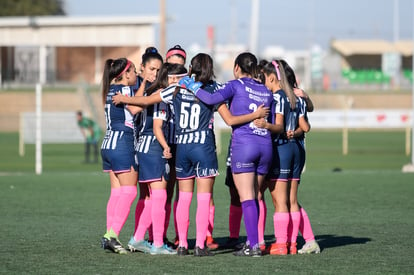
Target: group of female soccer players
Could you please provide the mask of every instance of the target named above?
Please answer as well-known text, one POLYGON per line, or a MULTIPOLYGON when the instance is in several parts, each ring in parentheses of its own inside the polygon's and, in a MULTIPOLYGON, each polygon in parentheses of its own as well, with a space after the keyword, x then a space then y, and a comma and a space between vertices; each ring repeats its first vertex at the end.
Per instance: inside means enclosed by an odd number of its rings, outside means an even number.
POLYGON ((297 254, 296 239, 300 229, 306 243, 299 253, 319 253, 320 249, 314 238, 306 213, 297 201, 297 191, 305 161, 304 134, 310 130, 306 112, 313 108, 309 97, 298 88, 293 70, 284 60, 263 61, 259 64, 257 58, 250 52, 241 53, 235 60, 233 71, 235 79, 221 85, 215 81, 213 59, 208 54, 200 53, 193 57, 188 70, 184 67, 186 54, 180 46, 176 46, 167 51, 165 64, 155 47, 148 48, 142 58, 141 71, 138 75, 134 64, 125 58, 106 60, 103 78, 103 97, 107 127, 101 150, 104 170, 110 173, 111 193, 107 206, 107 231, 102 239, 102 247, 123 255, 127 252, 118 238, 137 193, 136 183, 139 182, 140 192, 135 215, 135 231, 128 244, 130 250, 153 254, 189 255, 187 238, 189 225, 189 212, 195 184, 197 184, 196 239, 193 256, 214 256, 210 249, 218 248, 211 236, 214 223, 213 185, 218 169, 214 131, 214 112, 218 111, 226 123, 232 127, 232 136, 229 151, 230 166, 226 181, 234 184, 232 193, 241 204, 230 208, 230 217, 235 216, 231 211, 238 211, 237 219, 230 219, 230 225, 239 223, 243 214, 248 240, 233 253, 237 256, 261 256, 265 250, 274 255, 297 254), (270 190, 275 208, 274 223, 276 242, 266 249, 263 236, 266 211, 263 194, 266 189, 270 190), (178 185, 174 207, 174 223, 176 231, 175 246, 166 239, 175 181, 178 185), (148 230, 149 241, 144 239, 148 230))

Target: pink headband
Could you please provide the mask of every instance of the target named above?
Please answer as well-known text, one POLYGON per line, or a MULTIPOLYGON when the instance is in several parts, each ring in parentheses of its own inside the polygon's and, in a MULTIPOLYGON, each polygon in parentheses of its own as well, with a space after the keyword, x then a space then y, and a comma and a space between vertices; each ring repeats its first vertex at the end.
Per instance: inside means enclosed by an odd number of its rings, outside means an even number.
POLYGON ((186 56, 186 54, 183 50, 177 49, 173 49, 175 50, 172 50, 168 52, 167 51, 166 58, 167 59, 173 55, 179 55, 183 57, 185 60, 186 56))
POLYGON ((115 78, 116 79, 118 78, 128 70, 131 65, 131 61, 129 60, 127 60, 127 63, 125 67, 122 72, 118 74, 115 78))
POLYGON ((280 72, 278 63, 277 62, 273 60, 272 63, 274 66, 276 71, 277 77, 280 82, 281 79, 280 72))

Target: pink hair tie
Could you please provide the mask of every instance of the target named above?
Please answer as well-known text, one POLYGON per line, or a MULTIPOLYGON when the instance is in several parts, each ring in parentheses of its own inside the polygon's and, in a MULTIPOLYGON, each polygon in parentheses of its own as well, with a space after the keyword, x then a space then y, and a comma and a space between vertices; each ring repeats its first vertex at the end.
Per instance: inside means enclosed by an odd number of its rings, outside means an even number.
POLYGON ((276 71, 277 77, 280 82, 281 79, 280 72, 278 63, 277 62, 273 60, 272 63, 274 66, 276 71))
POLYGON ((177 49, 173 49, 175 50, 172 50, 168 52, 167 51, 166 58, 167 59, 173 55, 179 55, 183 57, 185 60, 186 56, 186 54, 183 50, 177 49))
POLYGON ((115 78, 116 79, 118 78, 128 70, 131 65, 131 61, 129 60, 127 60, 127 63, 125 67, 122 72, 118 74, 115 78))

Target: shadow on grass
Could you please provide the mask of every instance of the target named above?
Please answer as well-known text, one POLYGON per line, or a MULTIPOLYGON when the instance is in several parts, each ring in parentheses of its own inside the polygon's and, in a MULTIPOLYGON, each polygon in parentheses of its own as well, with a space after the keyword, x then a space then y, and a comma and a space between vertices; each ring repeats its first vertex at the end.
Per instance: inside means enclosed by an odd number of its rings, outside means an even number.
MULTIPOLYGON (((364 244, 372 240, 371 238, 361 237, 360 238, 349 236, 324 235, 323 235, 316 235, 315 238, 319 245, 322 251, 325 249, 355 244, 364 244)), ((212 251, 216 254, 222 254, 231 253, 234 251, 234 247, 227 247, 226 242, 228 241, 228 237, 214 237, 215 242, 219 244, 219 247, 212 251)), ((266 235, 265 238, 266 246, 270 246, 275 240, 274 235, 266 235)), ((297 242, 299 248, 302 247, 305 242, 301 236, 298 236, 297 242)), ((195 244, 195 239, 188 239, 189 249, 193 249, 195 244)), ((246 236, 239 236, 239 243, 243 243, 247 240, 246 236)))
MULTIPOLYGON (((347 236, 325 235, 318 235, 314 237, 317 241, 321 249, 321 251, 325 249, 336 247, 349 245, 356 244, 364 244, 372 240, 371 238, 362 237, 356 238, 358 237, 347 236)), ((302 241, 304 243, 303 238, 302 241)))

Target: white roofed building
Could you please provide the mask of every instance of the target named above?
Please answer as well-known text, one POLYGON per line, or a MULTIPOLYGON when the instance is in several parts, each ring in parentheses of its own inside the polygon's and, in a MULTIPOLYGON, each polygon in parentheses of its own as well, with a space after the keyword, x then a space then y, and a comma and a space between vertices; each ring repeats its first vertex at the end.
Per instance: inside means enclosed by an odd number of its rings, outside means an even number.
POLYGON ((127 57, 137 64, 141 63, 141 56, 146 47, 155 45, 155 26, 160 20, 158 16, 77 17, 55 16, 40 16, 38 17, 4 17, 0 19, 0 84, 26 83, 30 84, 39 82, 44 84, 55 83, 73 83, 84 82, 90 84, 100 84, 105 59, 127 57))

